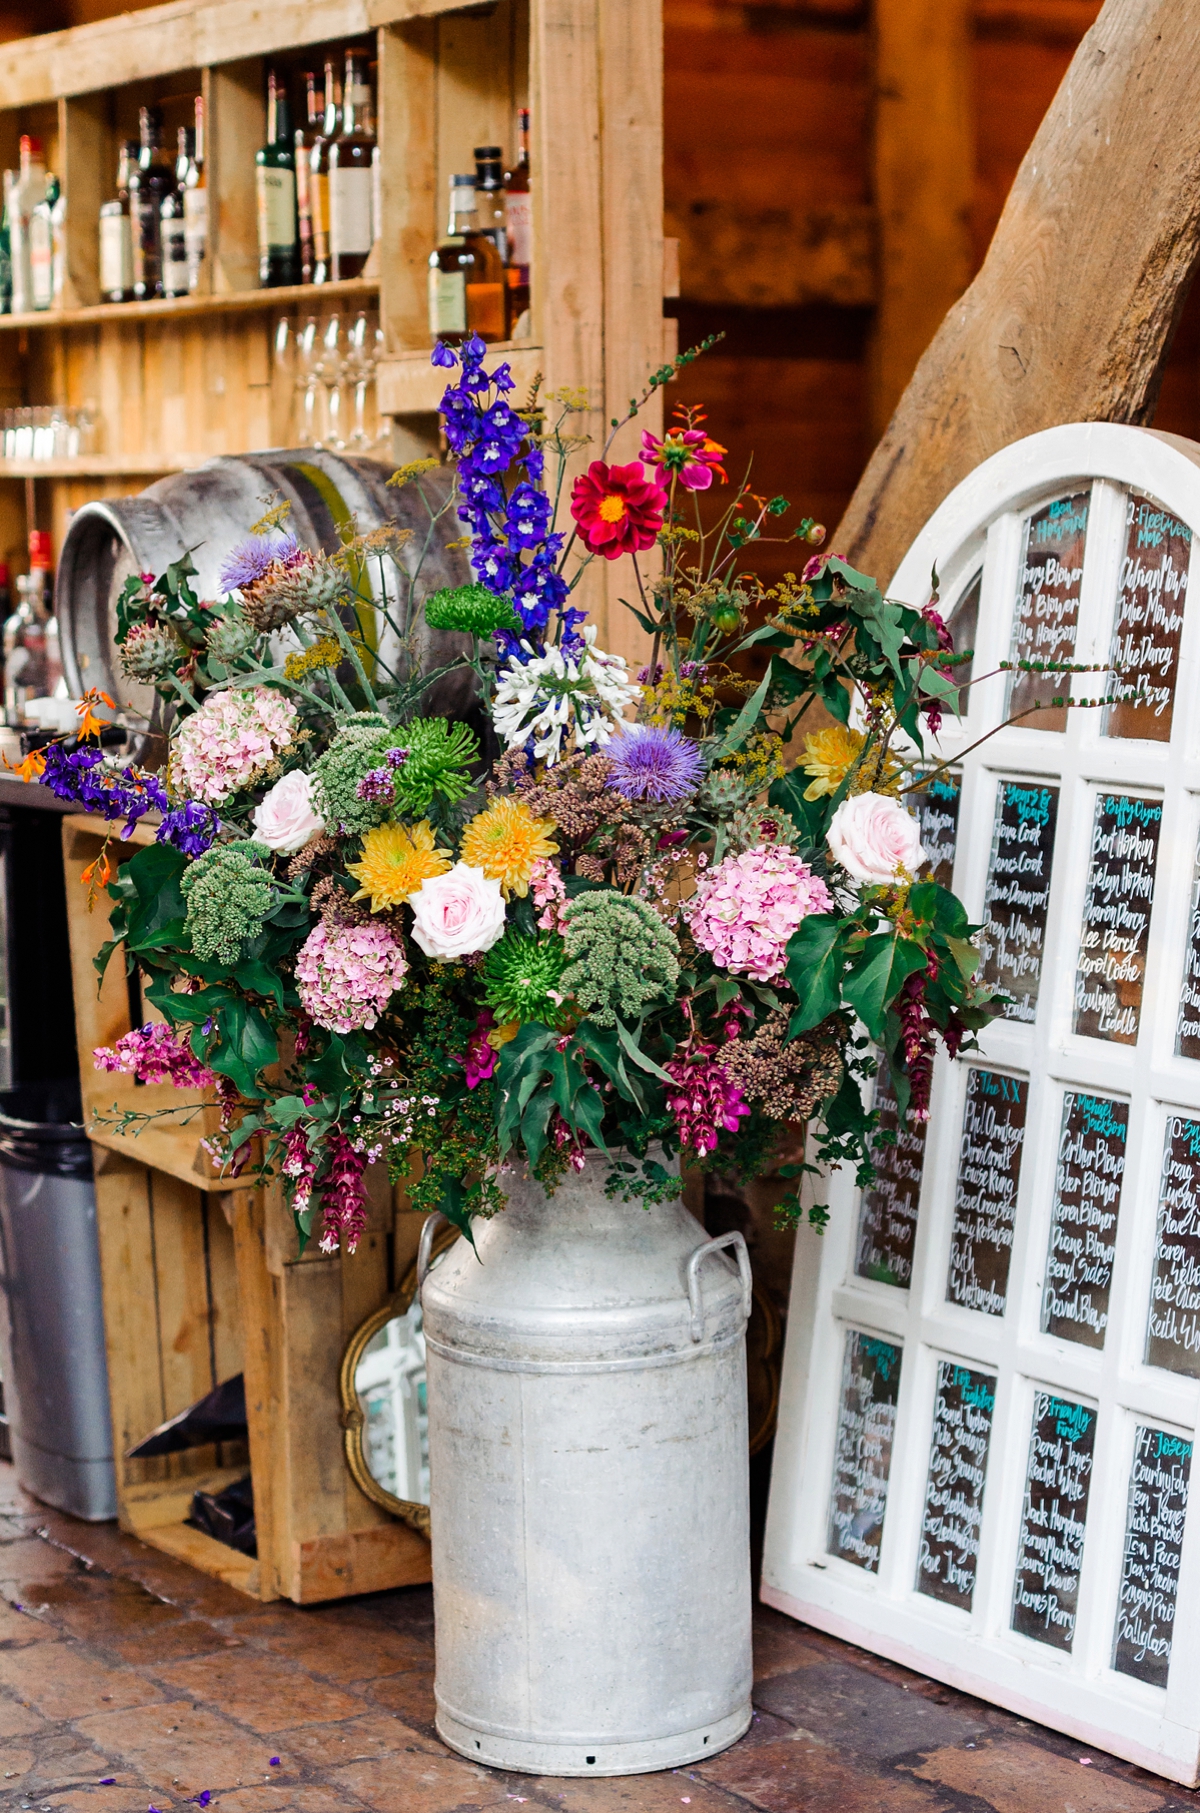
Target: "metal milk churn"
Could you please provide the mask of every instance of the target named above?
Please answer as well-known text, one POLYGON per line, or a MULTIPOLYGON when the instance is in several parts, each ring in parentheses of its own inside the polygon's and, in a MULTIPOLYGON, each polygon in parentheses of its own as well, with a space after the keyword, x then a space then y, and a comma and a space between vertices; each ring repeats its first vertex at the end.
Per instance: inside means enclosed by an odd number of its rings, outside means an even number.
MULTIPOLYGON (((606 1160, 591 1156, 582 1174, 569 1172, 550 1199, 532 1180, 505 1180, 508 1210, 474 1226, 479 1257, 460 1239, 424 1279, 421 1296, 427 1352, 438 1733, 451 1748, 483 1764, 553 1776, 614 1775, 664 1769, 714 1754, 740 1736, 751 1722, 751 1634, 745 1338, 751 1287, 746 1245, 738 1233, 711 1240, 679 1201, 646 1207, 605 1197, 606 1160)), ((427 1268, 433 1217, 425 1228, 419 1275, 427 1268)))

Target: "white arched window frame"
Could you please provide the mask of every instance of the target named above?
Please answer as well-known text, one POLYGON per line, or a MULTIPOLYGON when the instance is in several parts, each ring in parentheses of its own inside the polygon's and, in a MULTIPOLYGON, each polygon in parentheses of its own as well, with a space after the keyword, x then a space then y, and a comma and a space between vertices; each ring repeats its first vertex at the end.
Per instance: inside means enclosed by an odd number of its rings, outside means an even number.
MULTIPOLYGON (((936 1064, 928 1131, 904 1162, 921 1170, 916 1227, 901 1227, 892 1274, 860 1231, 864 1206, 849 1174, 829 1180, 830 1228, 798 1239, 763 1574, 764 1600, 811 1623, 1188 1784, 1200 1779, 1200 1604, 1200 1491, 1186 1499, 1200 1378, 1200 1116, 1200 1059, 1176 1050, 1193 927, 1200 820, 1200 608, 1183 612, 1169 736, 1120 736, 1111 710, 1071 709, 1061 730, 1040 714, 969 747, 1004 719, 1013 679, 999 674, 973 686, 964 722, 945 721, 938 751, 961 770, 954 885, 975 922, 984 919, 1001 792, 1022 836, 1059 790, 1037 1002, 1030 1016, 989 1025, 977 1053, 936 1064), (1088 903, 1093 959, 1107 932, 1133 939, 1085 1027, 1114 1024, 1119 1038, 1077 1031, 1076 990, 1088 903), (1004 1226, 993 1214, 971 1217, 972 1190, 995 1204, 1014 1183, 1006 1288, 994 1289, 999 1245, 969 1238, 1004 1226), (1149 926, 1138 936, 1135 911, 1149 862, 1154 870, 1149 926), (1104 1226, 1103 1204, 1123 1152, 1115 1230, 1104 1226), (1152 1296, 1171 1338, 1146 1346, 1152 1296), (1127 1041, 1139 962, 1144 962, 1136 1037, 1127 1041), (1080 1222, 1080 1190, 1088 1195, 1093 1252, 1080 1222), (1170 1162, 1170 1202, 1163 1212, 1164 1153, 1170 1162), (1140 1618, 1148 1580, 1160 1596, 1140 1618), (1008 1170, 979 1160, 1015 1153, 1008 1170), (1094 841, 1102 864, 1089 895, 1094 841)), ((1011 655, 1031 517, 1058 525, 1088 495, 1073 660, 1109 660, 1133 497, 1188 530, 1200 531, 1200 445, 1144 430, 1097 423, 1046 430, 991 457, 949 496, 914 543, 887 591, 912 606, 926 604, 934 565, 950 620, 981 573, 973 674, 990 675, 1011 655)), ((1100 674, 1055 681, 1062 694, 1101 696, 1100 674)), ((1186 599, 1176 561, 1166 584, 1186 599)))

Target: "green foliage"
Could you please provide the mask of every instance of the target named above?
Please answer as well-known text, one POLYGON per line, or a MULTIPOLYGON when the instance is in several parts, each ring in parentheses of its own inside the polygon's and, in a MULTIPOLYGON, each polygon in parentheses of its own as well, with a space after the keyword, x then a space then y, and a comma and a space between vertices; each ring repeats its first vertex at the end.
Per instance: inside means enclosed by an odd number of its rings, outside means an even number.
POLYGON ((260 933, 272 903, 271 874, 260 865, 272 857, 268 846, 253 842, 218 844, 196 859, 183 876, 181 886, 187 902, 186 923, 193 951, 199 958, 233 966, 244 945, 260 933))
POLYGON ((566 909, 565 947, 569 963, 562 976, 564 990, 571 995, 581 1011, 602 1027, 615 1027, 618 1020, 636 1021, 648 1005, 673 993, 679 977, 679 946, 673 933, 644 901, 609 890, 599 890, 577 896, 566 909))

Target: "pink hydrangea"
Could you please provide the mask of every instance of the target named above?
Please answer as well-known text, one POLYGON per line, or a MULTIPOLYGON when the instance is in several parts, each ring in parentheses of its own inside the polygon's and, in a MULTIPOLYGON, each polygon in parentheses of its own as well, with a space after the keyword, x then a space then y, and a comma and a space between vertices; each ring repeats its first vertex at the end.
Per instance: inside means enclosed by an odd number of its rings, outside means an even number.
POLYGON ((323 921, 314 928, 297 955, 295 973, 302 1006, 310 1018, 320 1026, 342 1034, 373 1027, 394 991, 401 986, 409 965, 392 934, 382 924, 340 925, 332 934, 323 921))
POLYGON ((178 1088, 207 1087, 214 1082, 213 1073, 194 1057, 187 1042, 188 1034, 160 1022, 150 1022, 124 1035, 111 1047, 96 1048, 93 1053, 95 1068, 130 1075, 145 1084, 169 1082, 178 1088))
POLYGON ((835 902, 824 882, 795 854, 783 846, 759 846, 747 852, 731 856, 701 876, 696 894, 686 910, 692 936, 718 966, 765 982, 780 974, 785 967, 788 942, 803 919, 812 913, 833 910, 835 902))
POLYGON ((293 740, 298 719, 297 707, 282 694, 266 686, 242 690, 227 690, 210 695, 196 712, 185 720, 174 742, 175 787, 179 793, 215 806, 245 786, 293 740))

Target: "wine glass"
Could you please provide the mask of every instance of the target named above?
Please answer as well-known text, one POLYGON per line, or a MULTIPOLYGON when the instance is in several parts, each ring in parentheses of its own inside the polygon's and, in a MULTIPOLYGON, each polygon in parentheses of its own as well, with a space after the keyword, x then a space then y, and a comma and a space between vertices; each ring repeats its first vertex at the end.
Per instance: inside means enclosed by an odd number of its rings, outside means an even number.
POLYGON ((321 381, 324 354, 320 320, 314 315, 305 319, 296 342, 296 389, 302 392, 301 415, 301 444, 309 447, 319 445, 317 434, 317 392, 321 381))
POLYGON ((342 432, 343 402, 342 388, 346 370, 346 338, 340 314, 334 313, 328 317, 322 339, 322 362, 320 376, 326 392, 325 419, 325 437, 320 444, 339 450, 346 446, 342 432))

